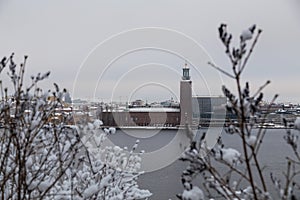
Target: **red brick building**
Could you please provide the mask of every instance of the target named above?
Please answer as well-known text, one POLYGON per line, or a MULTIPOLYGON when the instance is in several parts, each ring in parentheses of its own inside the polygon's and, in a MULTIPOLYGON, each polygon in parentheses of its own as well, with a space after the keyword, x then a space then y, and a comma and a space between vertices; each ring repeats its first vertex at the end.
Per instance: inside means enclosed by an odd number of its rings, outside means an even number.
POLYGON ((176 108, 157 108, 145 107, 141 107, 139 108, 133 108, 128 111, 116 112, 103 112, 102 115, 102 120, 105 126, 118 126, 116 127, 125 126, 154 126, 152 127, 158 126, 175 127, 179 125, 180 125, 180 110, 176 108))

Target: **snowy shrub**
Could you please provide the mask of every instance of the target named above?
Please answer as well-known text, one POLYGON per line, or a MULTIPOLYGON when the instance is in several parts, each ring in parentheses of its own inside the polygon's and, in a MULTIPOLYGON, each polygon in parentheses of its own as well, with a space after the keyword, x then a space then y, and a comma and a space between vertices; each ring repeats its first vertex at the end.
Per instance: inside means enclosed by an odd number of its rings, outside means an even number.
POLYGON ((0 75, 3 75, 4 69, 8 67, 7 72, 11 83, 10 87, 0 81, 1 100, 0 105, 0 193, 1 199, 114 199, 143 199, 152 195, 149 191, 139 189, 136 180, 141 173, 137 171, 140 165, 140 154, 133 152, 129 155, 125 155, 123 149, 116 147, 112 149, 100 147, 108 134, 113 134, 115 129, 111 128, 104 132, 101 128, 102 122, 98 120, 92 123, 85 124, 80 126, 68 125, 72 118, 71 114, 62 112, 63 104, 62 100, 69 97, 66 90, 61 91, 56 84, 54 90, 45 92, 38 87, 38 83, 49 76, 50 72, 43 74, 39 73, 31 78, 30 86, 25 86, 24 77, 27 55, 20 67, 13 61, 13 54, 8 58, 4 57, 0 63, 0 75), (89 142, 99 149, 105 159, 101 159, 90 152, 87 146, 89 142), (90 137, 84 141, 81 137, 90 137))
MULTIPOLYGON (((184 188, 183 193, 176 195, 180 199, 187 199, 192 200, 203 199, 204 193, 208 198, 215 199, 273 199, 296 199, 294 192, 294 188, 300 188, 294 179, 300 173, 299 168, 300 158, 297 149, 298 135, 289 129, 284 137, 285 141, 292 147, 295 156, 286 158, 288 165, 287 170, 284 174, 286 180, 284 184, 278 178, 271 174, 271 179, 279 195, 272 198, 269 192, 271 186, 266 185, 266 176, 263 172, 263 167, 258 158, 259 153, 266 131, 261 125, 255 134, 254 130, 256 124, 255 120, 260 118, 262 125, 268 114, 258 116, 259 104, 263 99, 263 95, 262 90, 271 82, 268 81, 253 93, 250 90, 250 83, 242 81, 242 76, 248 61, 252 54, 262 31, 257 29, 255 24, 241 33, 237 47, 232 47, 232 35, 228 33, 226 24, 221 24, 218 30, 220 39, 225 47, 225 53, 229 59, 232 68, 232 72, 228 72, 222 68, 213 63, 208 64, 233 80, 237 86, 234 90, 237 94, 232 93, 226 86, 222 86, 222 90, 227 99, 227 111, 232 113, 236 116, 236 120, 229 119, 224 129, 227 134, 240 138, 242 149, 242 153, 223 143, 221 137, 213 148, 208 147, 205 140, 206 134, 204 133, 199 141, 192 141, 190 146, 182 155, 181 160, 188 163, 187 168, 183 171, 181 180, 184 188), (195 178, 200 176, 202 185, 201 189, 195 185, 195 178), (250 48, 247 47, 250 43, 250 48)), ((295 129, 299 130, 300 122, 298 117, 294 124, 295 129)), ((274 102, 278 95, 275 95, 270 104, 274 102)), ((290 127, 285 120, 286 128, 290 127)))
POLYGON ((103 130, 96 126, 103 123, 97 119, 93 124, 95 126, 81 126, 77 127, 77 130, 84 133, 81 142, 86 150, 84 154, 79 157, 79 162, 76 163, 70 168, 74 170, 72 175, 70 171, 70 175, 66 179, 69 184, 69 190, 73 191, 73 197, 77 197, 74 199, 85 199, 89 198, 96 199, 113 199, 117 200, 126 199, 144 199, 152 195, 148 190, 143 190, 138 188, 137 181, 138 176, 143 173, 139 171, 141 164, 141 153, 135 153, 134 150, 138 142, 133 146, 133 148, 128 155, 126 149, 116 146, 112 147, 110 146, 103 148, 102 147, 105 140, 109 134, 114 134, 115 130, 114 128, 107 129, 108 131, 103 130))
POLYGON ((297 117, 294 123, 294 126, 296 130, 300 131, 300 117, 297 117))

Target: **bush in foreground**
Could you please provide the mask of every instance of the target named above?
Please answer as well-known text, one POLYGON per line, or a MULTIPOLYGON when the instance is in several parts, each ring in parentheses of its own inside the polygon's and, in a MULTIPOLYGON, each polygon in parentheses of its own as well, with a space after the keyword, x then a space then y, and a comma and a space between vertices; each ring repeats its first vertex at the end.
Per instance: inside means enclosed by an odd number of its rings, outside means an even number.
MULTIPOLYGON (((289 125, 285 119, 282 119, 287 129, 284 138, 287 143, 291 146, 293 153, 288 158, 281 158, 287 160, 287 170, 283 173, 285 181, 276 177, 272 174, 264 174, 264 167, 258 158, 263 140, 267 130, 262 126, 254 132, 256 119, 260 117, 262 125, 268 114, 262 116, 258 115, 259 108, 259 104, 263 99, 263 95, 262 90, 271 82, 268 81, 254 92, 250 92, 250 83, 242 81, 242 75, 262 31, 254 25, 245 30, 240 34, 238 47, 232 47, 232 35, 228 33, 226 24, 221 24, 218 30, 220 39, 225 48, 225 53, 229 59, 232 67, 232 72, 227 71, 213 63, 208 64, 233 80, 236 86, 235 90, 237 94, 235 94, 225 86, 222 87, 223 92, 227 99, 227 110, 237 116, 237 126, 231 119, 224 130, 233 137, 240 138, 242 148, 242 152, 227 146, 222 141, 221 137, 213 148, 208 147, 205 140, 205 132, 199 141, 192 141, 191 145, 184 153, 180 159, 188 163, 188 167, 182 172, 182 183, 184 187, 183 193, 177 195, 178 199, 189 200, 197 200, 204 199, 205 194, 208 198, 235 199, 296 199, 295 191, 300 188, 295 179, 300 172, 299 166, 300 162, 299 153, 297 147, 298 137, 297 133, 293 132, 289 129, 289 125), (203 187, 195 186, 193 180, 198 176, 202 176, 203 183, 203 187), (270 187, 274 187, 278 192, 278 196, 271 197, 270 191, 270 187), (271 179, 274 185, 267 185, 266 181, 267 177, 271 179)), ((300 121, 298 117, 295 124, 295 129, 300 129, 300 121)), ((271 103, 272 104, 279 95, 275 95, 271 103)))
POLYGON ((28 87, 24 84, 27 55, 19 66, 14 62, 13 54, 8 58, 4 57, 0 64, 0 75, 6 75, 2 72, 6 71, 10 79, 10 87, 1 81, 0 86, 1 99, 0 106, 0 193, 1 199, 113 199, 143 199, 152 195, 149 191, 139 189, 136 180, 141 173, 137 172, 140 165, 140 154, 125 154, 123 149, 119 147, 109 148, 101 148, 101 144, 112 131, 103 131, 99 120, 79 126, 66 125, 71 119, 70 113, 63 112, 64 100, 67 94, 65 90, 61 91, 56 84, 54 90, 44 93, 42 89, 38 87, 39 82, 49 77, 50 72, 43 74, 39 73, 31 78, 31 82, 28 87), (101 156, 105 159, 100 159, 100 155, 90 151, 92 147, 101 150, 101 156))

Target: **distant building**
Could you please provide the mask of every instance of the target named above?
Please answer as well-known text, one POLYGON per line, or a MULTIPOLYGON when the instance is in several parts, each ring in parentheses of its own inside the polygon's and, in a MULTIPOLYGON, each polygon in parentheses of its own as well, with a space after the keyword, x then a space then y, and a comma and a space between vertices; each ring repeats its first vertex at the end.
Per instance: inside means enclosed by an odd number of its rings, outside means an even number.
POLYGON ((105 126, 119 126, 117 127, 124 126, 149 126, 156 127, 154 126, 164 127, 162 126, 169 127, 175 127, 179 125, 180 121, 180 110, 175 108, 167 108, 161 107, 157 108, 145 107, 141 107, 137 108, 131 108, 127 111, 119 112, 102 112, 102 120, 105 126))
POLYGON ((183 69, 183 74, 182 79, 180 82, 180 106, 181 120, 180 124, 183 125, 187 124, 192 125, 192 82, 190 79, 189 70, 190 70, 186 63, 183 69))
POLYGON ((193 97, 192 98, 192 106, 193 110, 192 115, 194 124, 198 124, 202 126, 206 126, 210 125, 211 122, 217 125, 222 125, 224 120, 226 117, 226 105, 227 101, 226 97, 218 96, 220 97, 204 96, 195 96, 193 97))
POLYGON ((169 100, 167 100, 160 103, 160 106, 165 107, 180 107, 180 106, 179 102, 174 101, 174 99, 172 98, 169 100))
POLYGON ((132 102, 131 105, 133 107, 138 107, 145 106, 145 102, 142 100, 136 100, 132 102))

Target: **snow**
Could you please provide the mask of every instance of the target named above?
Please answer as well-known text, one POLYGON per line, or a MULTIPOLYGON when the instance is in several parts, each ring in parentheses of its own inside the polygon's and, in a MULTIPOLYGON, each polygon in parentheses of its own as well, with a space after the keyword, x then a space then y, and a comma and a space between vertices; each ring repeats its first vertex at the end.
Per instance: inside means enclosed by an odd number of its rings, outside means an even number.
POLYGON ((32 157, 29 157, 26 162, 26 167, 29 168, 33 165, 32 157))
POLYGON ((112 180, 112 176, 111 175, 107 175, 107 176, 102 178, 100 184, 100 189, 104 189, 103 188, 108 186, 110 181, 112 180))
POLYGON ((94 129, 94 125, 92 123, 88 123, 88 127, 91 131, 92 130, 94 129))
POLYGON ((108 128, 104 128, 104 132, 107 134, 115 134, 116 132, 116 128, 112 127, 108 128))
POLYGON ((247 29, 243 31, 241 35, 241 40, 244 41, 252 39, 253 34, 252 33, 249 29, 247 29))
POLYGON ((298 130, 300 130, 300 117, 297 117, 294 123, 294 128, 298 130))
POLYGON ((204 200, 204 195, 202 191, 199 187, 195 186, 193 186, 191 190, 184 190, 184 192, 182 194, 182 199, 185 200, 204 200))
POLYGON ((103 129, 106 134, 109 134, 109 129, 105 128, 103 129))
POLYGON ((40 123, 40 121, 38 120, 32 120, 31 123, 30 129, 32 130, 36 128, 40 123))
POLYGON ((116 132, 116 128, 112 127, 111 128, 110 126, 109 131, 111 134, 115 134, 116 132))
POLYGON ((38 189, 41 191, 45 191, 51 184, 50 180, 49 179, 44 181, 43 181, 38 185, 38 189))
POLYGON ((98 128, 96 129, 100 128, 101 125, 102 127, 103 123, 101 120, 97 119, 98 120, 95 120, 93 124, 94 124, 95 128, 98 128))
POLYGON ((99 147, 107 137, 103 134, 98 135, 100 136, 94 135, 94 140, 95 142, 97 147, 99 147))
MULTIPOLYGON (((28 187, 29 190, 32 190, 36 188, 38 184, 38 181, 32 181, 30 185, 28 187)), ((30 182, 31 181, 28 181, 28 185, 30 182)))
POLYGON ((222 159, 228 163, 232 165, 238 161, 239 161, 240 157, 241 157, 241 153, 235 149, 231 148, 226 148, 228 149, 223 148, 222 150, 221 148, 222 155, 221 159, 222 159))
POLYGON ((138 140, 135 141, 137 142, 133 145, 132 150, 133 151, 135 151, 136 150, 138 146, 140 141, 138 140))
POLYGON ((67 153, 71 147, 71 143, 68 141, 66 141, 63 151, 63 155, 67 153))
POLYGON ((92 184, 94 185, 89 186, 84 192, 83 194, 84 198, 89 198, 93 196, 98 190, 98 185, 96 184, 92 184))
POLYGON ((248 145, 253 146, 255 145, 257 138, 255 135, 250 135, 247 139, 247 141, 248 145))
POLYGON ((213 188, 221 194, 226 196, 226 194, 232 194, 231 190, 230 192, 226 187, 223 187, 221 183, 212 176, 211 177, 207 177, 206 182, 207 186, 211 187, 213 188))
POLYGON ((180 109, 176 108, 172 108, 160 107, 140 107, 138 108, 131 108, 130 107, 129 112, 180 112, 180 109))
POLYGON ((152 195, 151 191, 150 193, 149 190, 145 190, 134 188, 132 188, 131 194, 132 192, 135 197, 134 199, 144 199, 152 195))
POLYGON ((119 146, 115 146, 113 147, 116 154, 120 154, 122 152, 122 148, 119 147, 119 146))
POLYGON ((127 159, 128 158, 124 157, 121 162, 122 168, 125 169, 127 165, 127 159))

